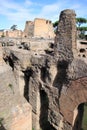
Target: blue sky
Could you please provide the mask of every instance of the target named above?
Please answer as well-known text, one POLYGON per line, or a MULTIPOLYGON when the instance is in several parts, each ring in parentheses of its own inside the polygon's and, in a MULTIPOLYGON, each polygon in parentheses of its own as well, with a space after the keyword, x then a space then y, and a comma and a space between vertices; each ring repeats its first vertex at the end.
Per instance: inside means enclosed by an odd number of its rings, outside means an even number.
POLYGON ((44 18, 52 20, 53 22, 59 19, 59 15, 62 10, 67 9, 71 9, 75 10, 75 11, 77 15, 77 17, 82 17, 87 18, 87 0, 36 0, 38 1, 34 0, 0 0, 0 29, 8 29, 14 24, 16 24, 18 28, 18 29, 22 29, 23 30, 25 26, 25 22, 28 20, 34 20, 34 18, 44 18))

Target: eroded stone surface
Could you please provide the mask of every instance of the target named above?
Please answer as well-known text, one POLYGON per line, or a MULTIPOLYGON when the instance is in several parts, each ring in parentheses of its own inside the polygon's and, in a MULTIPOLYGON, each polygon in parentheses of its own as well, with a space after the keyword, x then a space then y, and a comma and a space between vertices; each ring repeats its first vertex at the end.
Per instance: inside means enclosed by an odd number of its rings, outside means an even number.
POLYGON ((3 62, 3 66, 0 66, 0 129, 5 130, 32 130, 32 109, 29 103, 27 103, 27 102, 24 98, 24 97, 20 95, 18 85, 15 78, 14 74, 11 68, 12 67, 10 67, 4 63, 3 62))

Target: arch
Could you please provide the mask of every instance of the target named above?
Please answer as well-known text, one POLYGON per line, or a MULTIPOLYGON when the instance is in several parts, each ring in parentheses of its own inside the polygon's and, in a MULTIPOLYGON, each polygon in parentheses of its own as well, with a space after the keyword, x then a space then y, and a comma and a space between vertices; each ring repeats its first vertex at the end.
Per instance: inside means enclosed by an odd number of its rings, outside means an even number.
POLYGON ((68 122, 73 126, 73 120, 74 114, 73 114, 76 107, 77 109, 77 106, 80 107, 79 105, 83 103, 87 102, 87 77, 84 77, 76 80, 75 80, 68 84, 68 87, 66 93, 62 93, 60 99, 60 112, 64 115, 64 119, 68 122))
POLYGON ((79 105, 74 111, 74 117, 73 120, 74 118, 73 123, 73 130, 81 130, 82 126, 82 122, 84 111, 84 103, 83 103, 79 104, 79 105))

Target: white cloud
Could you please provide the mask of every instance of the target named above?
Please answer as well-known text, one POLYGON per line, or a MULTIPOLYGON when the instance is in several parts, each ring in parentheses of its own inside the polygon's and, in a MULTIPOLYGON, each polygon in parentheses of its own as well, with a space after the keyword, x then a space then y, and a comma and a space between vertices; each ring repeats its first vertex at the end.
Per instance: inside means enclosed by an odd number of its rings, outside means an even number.
POLYGON ((26 0, 25 3, 25 5, 30 6, 34 3, 33 2, 29 0, 26 0))
POLYGON ((57 20, 58 18, 58 16, 62 7, 62 3, 60 2, 56 2, 56 3, 45 5, 43 6, 38 16, 41 17, 49 19, 53 21, 55 20, 53 19, 57 20))
POLYGON ((43 7, 42 12, 43 14, 47 14, 52 13, 58 10, 59 4, 58 4, 54 3, 56 4, 47 5, 43 7))
POLYGON ((0 10, 0 14, 6 16, 9 20, 13 20, 18 21, 23 20, 28 17, 29 17, 29 15, 31 11, 32 10, 24 7, 24 6, 10 1, 10 4, 8 0, 3 0, 1 4, 0 2, 0 8, 1 6, 0 10))
POLYGON ((66 0, 66 1, 64 0, 55 2, 52 4, 45 5, 47 4, 42 5, 42 3, 33 2, 30 0, 24 0, 23 2, 19 3, 12 0, 0 0, 0 15, 2 15, 6 17, 8 21, 9 19, 10 23, 11 21, 15 23, 15 22, 19 24, 24 23, 24 21, 28 20, 32 20, 37 17, 41 17, 49 19, 54 21, 58 19, 59 15, 62 10, 67 8, 74 9, 76 11, 77 15, 86 15, 87 17, 86 11, 83 10, 86 10, 86 5, 82 5, 79 1, 73 0, 73 2, 70 1, 72 0, 66 0))
POLYGON ((9 9, 16 9, 16 10, 22 7, 19 6, 21 5, 16 4, 18 3, 12 2, 9 0, 2 0, 0 3, 0 8, 4 9, 2 10, 6 9, 4 10, 9 9))

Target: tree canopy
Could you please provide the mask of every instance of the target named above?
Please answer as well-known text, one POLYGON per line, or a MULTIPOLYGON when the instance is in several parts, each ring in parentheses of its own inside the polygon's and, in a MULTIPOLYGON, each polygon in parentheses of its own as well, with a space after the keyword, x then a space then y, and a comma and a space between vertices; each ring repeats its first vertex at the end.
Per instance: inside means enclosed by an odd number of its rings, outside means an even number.
MULTIPOLYGON (((85 31, 87 31, 87 26, 82 26, 82 24, 86 25, 87 21, 87 19, 82 17, 78 17, 77 16, 76 21, 77 30, 80 31, 79 37, 82 38, 86 37, 85 36, 85 31)), ((59 21, 58 20, 53 23, 54 31, 56 33, 58 29, 58 25, 59 21)))
POLYGON ((76 18, 76 23, 78 27, 82 26, 80 25, 83 24, 87 23, 87 19, 85 18, 80 17, 76 18))
POLYGON ((78 30, 83 31, 87 31, 87 27, 83 27, 85 26, 81 27, 78 27, 78 30))
POLYGON ((17 25, 12 25, 10 29, 14 30, 13 31, 17 29, 17 25))
MULTIPOLYGON (((87 23, 87 19, 85 18, 79 17, 77 18, 76 19, 76 23, 79 28, 82 24, 83 24, 87 23)), ((54 29, 57 25, 58 26, 59 21, 58 20, 54 22, 53 25, 54 29)))
POLYGON ((59 21, 55 21, 53 24, 53 26, 54 28, 58 26, 59 21))

